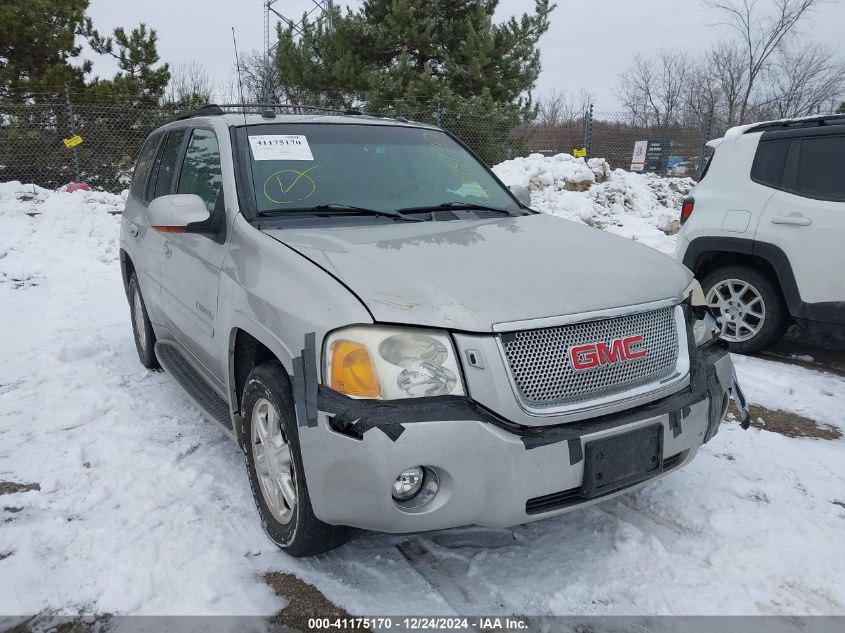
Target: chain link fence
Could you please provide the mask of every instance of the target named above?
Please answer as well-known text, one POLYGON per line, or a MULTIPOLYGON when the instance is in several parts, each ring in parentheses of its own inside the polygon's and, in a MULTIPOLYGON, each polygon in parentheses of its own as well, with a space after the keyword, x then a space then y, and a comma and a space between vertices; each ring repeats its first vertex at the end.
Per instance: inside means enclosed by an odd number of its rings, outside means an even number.
MULTIPOLYGON (((176 112, 173 107, 152 104, 93 102, 67 95, 59 94, 33 102, 0 101, 0 181, 16 180, 55 189, 71 182, 84 182, 97 190, 119 191, 128 187, 136 156, 148 134, 176 112), (74 146, 72 141, 77 135, 83 140, 74 146)), ((635 144, 639 141, 648 141, 649 159, 642 169, 662 174, 698 177, 706 154, 704 145, 710 133, 706 125, 639 126, 630 124, 623 113, 593 111, 592 107, 579 118, 553 123, 525 122, 513 109, 491 110, 443 108, 437 103, 394 103, 380 109, 383 114, 439 125, 457 136, 490 165, 515 157, 535 153, 550 155, 568 153, 587 158, 596 157, 605 158, 613 168, 631 169, 635 144)))

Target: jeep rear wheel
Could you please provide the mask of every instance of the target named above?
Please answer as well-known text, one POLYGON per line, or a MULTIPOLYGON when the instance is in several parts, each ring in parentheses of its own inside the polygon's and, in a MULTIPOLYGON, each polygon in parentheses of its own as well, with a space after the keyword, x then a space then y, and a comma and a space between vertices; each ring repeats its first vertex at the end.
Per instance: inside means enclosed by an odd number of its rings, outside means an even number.
POLYGON ((348 538, 349 528, 342 526, 332 526, 321 521, 313 514, 302 462, 290 382, 280 363, 271 360, 253 369, 247 379, 242 401, 244 416, 241 433, 250 485, 263 527, 273 542, 288 554, 298 557, 314 555, 333 549, 343 544, 348 538))
POLYGON ((707 302, 721 329, 721 338, 729 343, 732 351, 740 353, 754 353, 775 344, 783 335, 788 325, 788 315, 785 303, 778 287, 765 275, 746 266, 726 266, 707 275, 702 284, 707 302))

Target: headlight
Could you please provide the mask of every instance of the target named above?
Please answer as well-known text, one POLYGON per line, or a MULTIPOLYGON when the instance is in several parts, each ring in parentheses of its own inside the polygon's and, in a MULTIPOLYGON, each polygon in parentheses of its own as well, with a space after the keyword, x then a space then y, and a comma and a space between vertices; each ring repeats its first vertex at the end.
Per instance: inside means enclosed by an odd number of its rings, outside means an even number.
POLYGON ((698 281, 694 278, 683 292, 684 299, 689 299, 693 319, 692 328, 696 344, 699 346, 709 341, 719 333, 718 323, 712 315, 706 303, 706 299, 702 289, 698 281))
POLYGON ((410 328, 354 326, 333 332, 327 337, 324 348, 324 381, 331 388, 350 397, 388 400, 402 398, 465 394, 455 352, 449 335, 445 332, 410 328))

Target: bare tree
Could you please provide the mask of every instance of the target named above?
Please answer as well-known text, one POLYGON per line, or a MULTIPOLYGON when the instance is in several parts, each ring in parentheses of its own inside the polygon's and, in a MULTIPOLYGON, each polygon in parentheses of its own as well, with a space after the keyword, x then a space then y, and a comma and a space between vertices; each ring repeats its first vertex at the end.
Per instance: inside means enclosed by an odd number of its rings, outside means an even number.
POLYGON ((237 69, 233 69, 234 75, 234 83, 237 90, 237 101, 240 101, 240 91, 242 86, 244 100, 248 102, 262 102, 281 103, 286 101, 286 92, 281 82, 275 60, 271 57, 268 61, 263 54, 256 50, 243 56, 240 60, 240 79, 237 69))
POLYGON ((812 114, 821 109, 834 110, 838 101, 845 91, 845 66, 835 56, 835 50, 819 44, 809 44, 800 48, 784 49, 780 52, 767 73, 767 81, 768 99, 761 105, 772 113, 767 116, 782 118, 812 114))
POLYGON ((537 103, 538 111, 536 122, 541 125, 552 126, 557 126, 579 120, 583 117, 586 111, 594 100, 594 96, 589 92, 582 89, 577 95, 564 91, 554 89, 545 96, 539 99, 537 103))
POLYGON ((195 105, 212 101, 214 94, 214 82, 205 68, 196 62, 188 64, 180 64, 173 67, 170 79, 166 89, 164 98, 166 102, 195 105))
POLYGON ((714 110, 727 125, 734 125, 739 122, 740 116, 741 103, 746 93, 748 78, 747 69, 742 49, 736 41, 720 41, 706 54, 704 63, 709 69, 712 80, 717 84, 720 97, 720 101, 714 110))
POLYGON ((752 96, 758 80, 766 69, 772 56, 781 48, 787 38, 794 30, 799 22, 824 0, 773 0, 774 11, 766 15, 758 6, 758 0, 705 0, 705 4, 720 12, 723 17, 723 24, 731 28, 739 35, 744 59, 745 71, 744 86, 738 100, 737 122, 746 122, 752 109, 752 96))
POLYGON ((641 125, 667 125, 677 121, 681 116, 685 98, 686 84, 692 63, 686 54, 667 51, 661 51, 656 59, 650 59, 638 54, 634 55, 634 64, 620 76, 617 91, 617 97, 629 113, 634 124, 641 125))

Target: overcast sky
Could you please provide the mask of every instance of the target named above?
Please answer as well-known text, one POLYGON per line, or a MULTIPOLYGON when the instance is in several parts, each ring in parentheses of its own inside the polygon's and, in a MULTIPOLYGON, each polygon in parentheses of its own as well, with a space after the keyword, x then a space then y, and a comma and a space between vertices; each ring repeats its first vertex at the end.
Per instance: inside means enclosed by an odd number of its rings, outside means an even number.
MULTIPOLYGON (((619 108, 613 92, 617 77, 628 65, 633 54, 638 51, 647 54, 664 48, 697 54, 728 33, 724 27, 713 25, 718 22, 717 14, 705 8, 701 0, 558 0, 558 6, 551 16, 551 28, 540 42, 543 70, 534 94, 540 96, 555 88, 576 93, 583 88, 596 95, 596 109, 613 110, 619 108)), ((159 32, 159 55, 170 64, 199 62, 219 81, 228 82, 233 64, 231 27, 235 27, 241 52, 261 49, 263 37, 263 0, 91 0, 89 14, 101 33, 122 25, 130 27, 144 21, 159 32)), ((802 27, 803 33, 814 40, 839 47, 845 31, 845 0, 829 0, 802 27)), ((533 0, 501 0, 497 17, 501 19, 533 8, 533 0)), ((275 6, 285 15, 300 16, 312 0, 278 0, 275 6)), ((103 59, 95 59, 95 72, 107 78, 115 72, 115 65, 103 59)), ((773 0, 759 0, 762 7, 773 0)))

